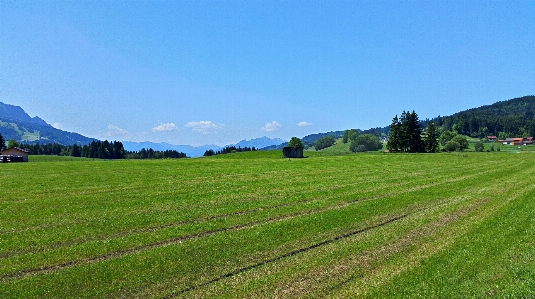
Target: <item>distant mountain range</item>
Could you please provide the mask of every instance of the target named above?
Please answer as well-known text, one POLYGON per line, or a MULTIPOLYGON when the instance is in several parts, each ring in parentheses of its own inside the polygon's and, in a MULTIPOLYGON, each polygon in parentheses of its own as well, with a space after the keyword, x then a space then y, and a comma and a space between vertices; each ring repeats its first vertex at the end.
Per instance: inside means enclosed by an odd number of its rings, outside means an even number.
MULTIPOLYGON (((450 130, 473 137, 485 137, 489 135, 495 135, 501 137, 512 137, 530 134, 535 136, 535 96, 526 96, 499 102, 494 104, 459 112, 449 116, 439 116, 432 119, 442 130, 450 130)), ((58 143, 64 145, 84 145, 96 140, 79 134, 56 129, 37 116, 32 118, 20 107, 7 104, 0 102, 0 132, 6 141, 11 139, 27 143, 58 143)), ((122 141, 126 151, 137 151, 150 148, 156 150, 174 150, 185 153, 191 157, 202 156, 206 150, 211 149, 215 151, 221 150, 223 147, 215 145, 205 145, 196 147, 188 145, 175 145, 164 143, 122 141)), ((249 140, 243 140, 235 144, 230 144, 226 146, 247 147, 254 147, 258 149, 282 149, 288 142, 278 138, 261 137, 249 140)), ((301 138, 305 146, 312 146, 317 139, 327 135, 332 135, 337 138, 342 137, 344 131, 335 131, 331 132, 311 134, 301 138)), ((373 134, 379 136, 387 136, 390 128, 386 126, 381 128, 372 128, 360 132, 373 134)), ((424 128, 430 120, 426 119, 420 121, 424 128)), ((391 115, 399 115, 399 111, 391 115)))
MULTIPOLYGON (((0 102, 0 132, 6 141, 10 140, 14 140, 25 143, 58 143, 64 145, 71 145, 75 144, 82 145, 88 144, 98 139, 86 137, 80 134, 76 133, 67 132, 53 127, 37 116, 31 118, 21 107, 7 104, 0 102)), ((189 156, 193 157, 202 156, 206 150, 211 149, 215 151, 222 149, 223 147, 215 145, 205 145, 196 147, 188 145, 175 145, 166 143, 138 142, 122 141, 124 148, 128 151, 138 151, 143 148, 163 151, 168 150, 174 150, 185 153, 189 156)), ((236 144, 230 144, 226 146, 247 147, 260 149, 271 145, 284 143, 284 140, 277 138, 260 137, 255 139, 241 141, 236 144)))
POLYGON ((230 144, 222 147, 217 145, 204 145, 196 147, 188 145, 175 145, 167 143, 139 142, 122 142, 125 149, 129 151, 138 151, 143 148, 163 151, 168 150, 174 150, 185 153, 191 157, 198 157, 203 155, 205 151, 211 149, 215 151, 221 150, 225 147, 230 146, 255 148, 259 149, 276 144, 285 143, 288 142, 278 138, 273 139, 266 137, 261 137, 255 139, 247 140, 243 140, 235 144, 230 144))

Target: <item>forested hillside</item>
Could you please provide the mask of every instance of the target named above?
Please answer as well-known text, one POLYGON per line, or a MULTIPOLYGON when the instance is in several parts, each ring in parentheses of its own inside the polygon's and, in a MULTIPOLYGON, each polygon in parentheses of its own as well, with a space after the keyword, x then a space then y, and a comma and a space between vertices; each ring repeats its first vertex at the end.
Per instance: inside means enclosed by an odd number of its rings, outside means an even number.
MULTIPOLYGON (((426 119, 420 122, 422 128, 426 128, 430 120, 436 124, 438 132, 441 133, 447 130, 460 134, 470 136, 476 138, 485 138, 490 135, 494 135, 502 139, 509 137, 527 137, 535 135, 535 96, 526 96, 522 97, 500 102, 490 105, 483 106, 456 113, 450 116, 439 116, 432 119, 426 119)), ((367 130, 362 132, 374 134, 379 137, 390 134, 390 127, 376 128, 367 130)))
POLYGON ((440 127, 441 131, 448 130, 473 137, 477 137, 482 138, 491 135, 497 136, 501 139, 508 137, 526 137, 535 135, 535 96, 525 96, 506 101, 502 101, 491 105, 471 109, 448 116, 444 117, 438 117, 432 120, 440 127))

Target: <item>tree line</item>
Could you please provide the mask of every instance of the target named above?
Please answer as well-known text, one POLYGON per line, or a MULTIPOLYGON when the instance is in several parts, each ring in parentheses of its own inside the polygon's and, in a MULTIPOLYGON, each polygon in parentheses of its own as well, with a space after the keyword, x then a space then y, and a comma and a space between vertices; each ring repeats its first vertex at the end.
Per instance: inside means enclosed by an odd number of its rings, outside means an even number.
POLYGON ((147 149, 143 148, 139 151, 126 151, 126 159, 156 159, 179 158, 186 158, 187 156, 185 153, 174 150, 157 151, 150 148, 147 149))
POLYGON ((18 147, 28 151, 30 155, 48 155, 67 156, 106 159, 153 159, 176 158, 184 158, 188 157, 185 153, 174 150, 157 151, 150 148, 146 149, 144 148, 139 151, 125 151, 123 144, 119 141, 114 141, 110 142, 106 140, 102 141, 93 141, 87 145, 80 145, 74 144, 70 146, 67 146, 56 143, 51 143, 45 144, 41 143, 29 144, 24 143, 20 144, 14 140, 10 140, 8 143, 8 147, 18 147))
MULTIPOLYGON (((505 139, 508 137, 526 137, 535 136, 535 96, 532 95, 499 102, 491 105, 471 109, 454 114, 450 116, 440 116, 430 119, 420 120, 421 128, 427 128, 430 122, 433 122, 436 131, 439 136, 448 130, 455 135, 463 135, 475 138, 485 138, 492 135, 496 136, 500 139, 505 139)), ((385 137, 390 135, 391 126, 380 128, 373 128, 363 131, 358 130, 360 134, 370 134, 380 137, 385 137)), ((423 129, 421 133, 426 133, 423 129)))
POLYGON ((254 146, 252 147, 244 147, 228 146, 220 150, 215 151, 212 149, 206 150, 203 156, 210 156, 224 154, 234 153, 238 152, 257 151, 257 150, 254 146))
POLYGON ((67 146, 56 143, 52 143, 44 144, 40 143, 30 144, 21 144, 19 147, 28 151, 30 155, 52 155, 65 156, 80 157, 106 159, 124 159, 126 154, 123 145, 120 141, 114 141, 110 142, 106 140, 102 141, 93 141, 87 145, 80 145, 74 144, 70 146, 67 146))

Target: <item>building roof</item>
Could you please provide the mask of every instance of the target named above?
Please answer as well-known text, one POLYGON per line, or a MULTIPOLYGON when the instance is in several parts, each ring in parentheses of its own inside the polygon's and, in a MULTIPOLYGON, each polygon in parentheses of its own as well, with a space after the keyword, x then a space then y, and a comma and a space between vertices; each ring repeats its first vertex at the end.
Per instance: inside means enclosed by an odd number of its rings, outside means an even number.
POLYGON ((28 154, 29 152, 27 150, 16 147, 11 147, 13 148, 9 148, 3 151, 2 152, 2 153, 13 150, 19 151, 23 153, 28 154))

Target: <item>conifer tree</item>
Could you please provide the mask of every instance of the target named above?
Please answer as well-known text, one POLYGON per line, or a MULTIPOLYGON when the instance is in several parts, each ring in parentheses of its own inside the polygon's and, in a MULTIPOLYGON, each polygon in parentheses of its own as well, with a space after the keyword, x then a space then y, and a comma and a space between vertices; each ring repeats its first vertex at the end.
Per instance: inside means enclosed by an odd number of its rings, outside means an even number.
POLYGON ((2 134, 0 134, 0 151, 2 151, 7 148, 6 147, 4 136, 3 138, 2 134))
POLYGON ((413 109, 412 113, 407 112, 408 123, 406 127, 407 129, 406 135, 408 146, 408 150, 406 151, 415 153, 424 151, 424 145, 421 137, 422 133, 422 129, 419 121, 418 116, 413 109))
POLYGON ((391 151, 399 151, 401 148, 401 124, 399 120, 397 114, 393 119, 390 128, 390 132, 387 144, 387 149, 391 151))
POLYGON ((430 121, 425 131, 425 136, 424 143, 425 151, 429 153, 433 153, 438 152, 439 148, 438 138, 437 133, 436 127, 433 121, 430 121))

